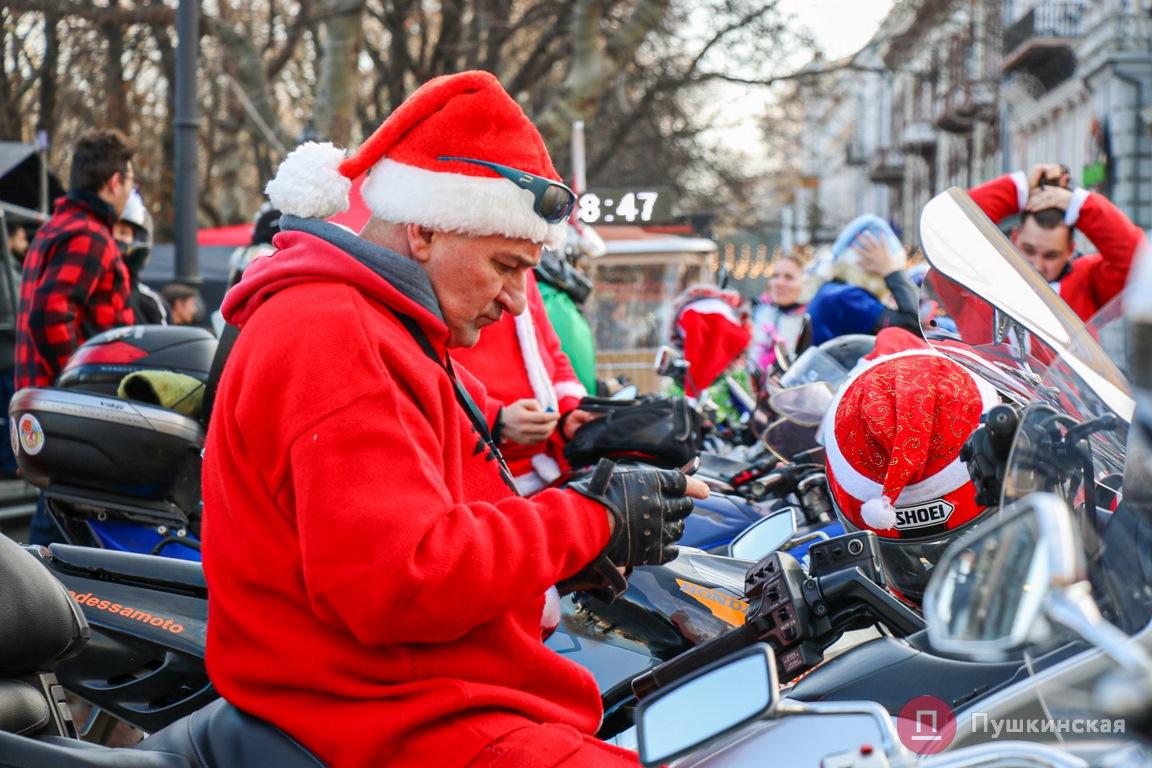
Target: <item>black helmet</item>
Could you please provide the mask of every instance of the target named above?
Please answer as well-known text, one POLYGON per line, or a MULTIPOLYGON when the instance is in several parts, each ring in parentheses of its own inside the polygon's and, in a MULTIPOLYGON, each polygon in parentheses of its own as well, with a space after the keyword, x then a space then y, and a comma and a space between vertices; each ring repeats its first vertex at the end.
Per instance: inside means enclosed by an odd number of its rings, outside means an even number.
POLYGON ((578 305, 582 304, 586 301, 592 290, 592 282, 588 277, 570 265, 564 257, 557 251, 546 248, 542 253, 541 260, 535 270, 537 279, 555 288, 564 292, 578 305))

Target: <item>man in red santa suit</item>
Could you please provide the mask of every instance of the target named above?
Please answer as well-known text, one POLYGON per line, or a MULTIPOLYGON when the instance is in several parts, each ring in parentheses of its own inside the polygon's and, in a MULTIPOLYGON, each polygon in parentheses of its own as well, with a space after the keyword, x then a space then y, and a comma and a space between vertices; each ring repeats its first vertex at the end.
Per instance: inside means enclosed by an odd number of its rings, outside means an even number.
POLYGON ((203 464, 203 563, 210 594, 207 664, 211 679, 226 701, 283 729, 330 766, 635 766, 637 756, 594 739, 603 712, 593 675, 544 646, 541 634, 558 618, 545 609, 554 584, 620 578, 616 568, 671 560, 693 497, 708 494, 703 484, 676 471, 600 467, 590 479, 520 498, 484 419, 485 392, 476 379, 454 365, 449 350, 473 345, 484 327, 525 311, 526 276, 539 261, 542 243, 559 243, 574 197, 557 176, 539 133, 491 73, 467 72, 434 79, 416 91, 351 155, 329 144, 305 144, 286 157, 266 191, 283 214, 275 252, 255 258, 223 302, 222 313, 240 332, 219 383, 203 464), (361 192, 373 216, 358 236, 324 220, 347 206, 350 181, 370 171, 361 192))
POLYGON ((1125 285, 1134 254, 1145 240, 1144 233, 1103 195, 1080 188, 1068 190, 1069 178, 1067 168, 1058 164, 1038 164, 1026 175, 1020 171, 1006 175, 969 190, 974 202, 996 223, 1011 215, 1020 213, 1020 223, 1012 232, 1011 239, 1022 254, 1082 320, 1086 321, 1120 292, 1125 285), (1079 228, 1100 252, 1075 257, 1074 228, 1079 228))
POLYGON ((512 472, 517 489, 523 495, 534 493, 560 477, 564 468, 563 445, 593 415, 576 407, 587 392, 577 377, 550 321, 533 272, 526 276, 527 310, 519 315, 506 314, 497 322, 483 329, 477 345, 455 351, 454 358, 485 385, 488 397, 486 418, 512 472))

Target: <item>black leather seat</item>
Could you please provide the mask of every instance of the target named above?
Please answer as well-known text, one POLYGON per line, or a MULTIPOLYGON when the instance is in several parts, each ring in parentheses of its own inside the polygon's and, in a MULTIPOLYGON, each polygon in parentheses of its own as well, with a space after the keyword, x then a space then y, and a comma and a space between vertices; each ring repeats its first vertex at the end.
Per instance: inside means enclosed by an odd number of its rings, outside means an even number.
POLYGON ((318 768, 324 764, 284 732, 266 722, 248 715, 220 698, 211 704, 149 737, 139 744, 137 749, 182 754, 189 758, 192 768, 239 768, 273 766, 280 768, 318 768))
POLYGON ((35 557, 7 537, 0 535, 0 730, 29 735, 50 731, 53 722, 50 703, 39 685, 38 673, 51 670, 57 662, 75 653, 88 638, 89 628, 83 614, 64 588, 35 557))

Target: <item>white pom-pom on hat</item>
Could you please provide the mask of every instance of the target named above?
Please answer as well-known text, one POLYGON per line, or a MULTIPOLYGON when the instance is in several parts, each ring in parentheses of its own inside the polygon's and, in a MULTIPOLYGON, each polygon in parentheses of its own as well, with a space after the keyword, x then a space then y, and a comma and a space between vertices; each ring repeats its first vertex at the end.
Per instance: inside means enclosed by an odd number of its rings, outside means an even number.
POLYGON ((864 521, 869 527, 878 530, 886 530, 894 528, 896 523, 896 511, 888 497, 882 496, 878 498, 869 499, 861 507, 861 514, 864 521))
POLYGON ((341 173, 340 166, 345 158, 345 152, 330 142, 306 142, 289 154, 280 165, 274 178, 267 184, 265 191, 274 207, 287 214, 308 218, 326 218, 348 209, 351 180, 341 173))

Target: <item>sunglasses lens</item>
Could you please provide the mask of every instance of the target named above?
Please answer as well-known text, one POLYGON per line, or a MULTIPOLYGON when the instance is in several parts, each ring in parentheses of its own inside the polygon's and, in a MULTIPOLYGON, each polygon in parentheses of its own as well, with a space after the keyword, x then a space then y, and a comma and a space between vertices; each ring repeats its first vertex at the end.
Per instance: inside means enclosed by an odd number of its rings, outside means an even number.
POLYGON ((574 196, 567 190, 560 186, 550 185, 544 192, 539 205, 539 214, 550 223, 557 223, 564 220, 570 213, 574 204, 574 196))

